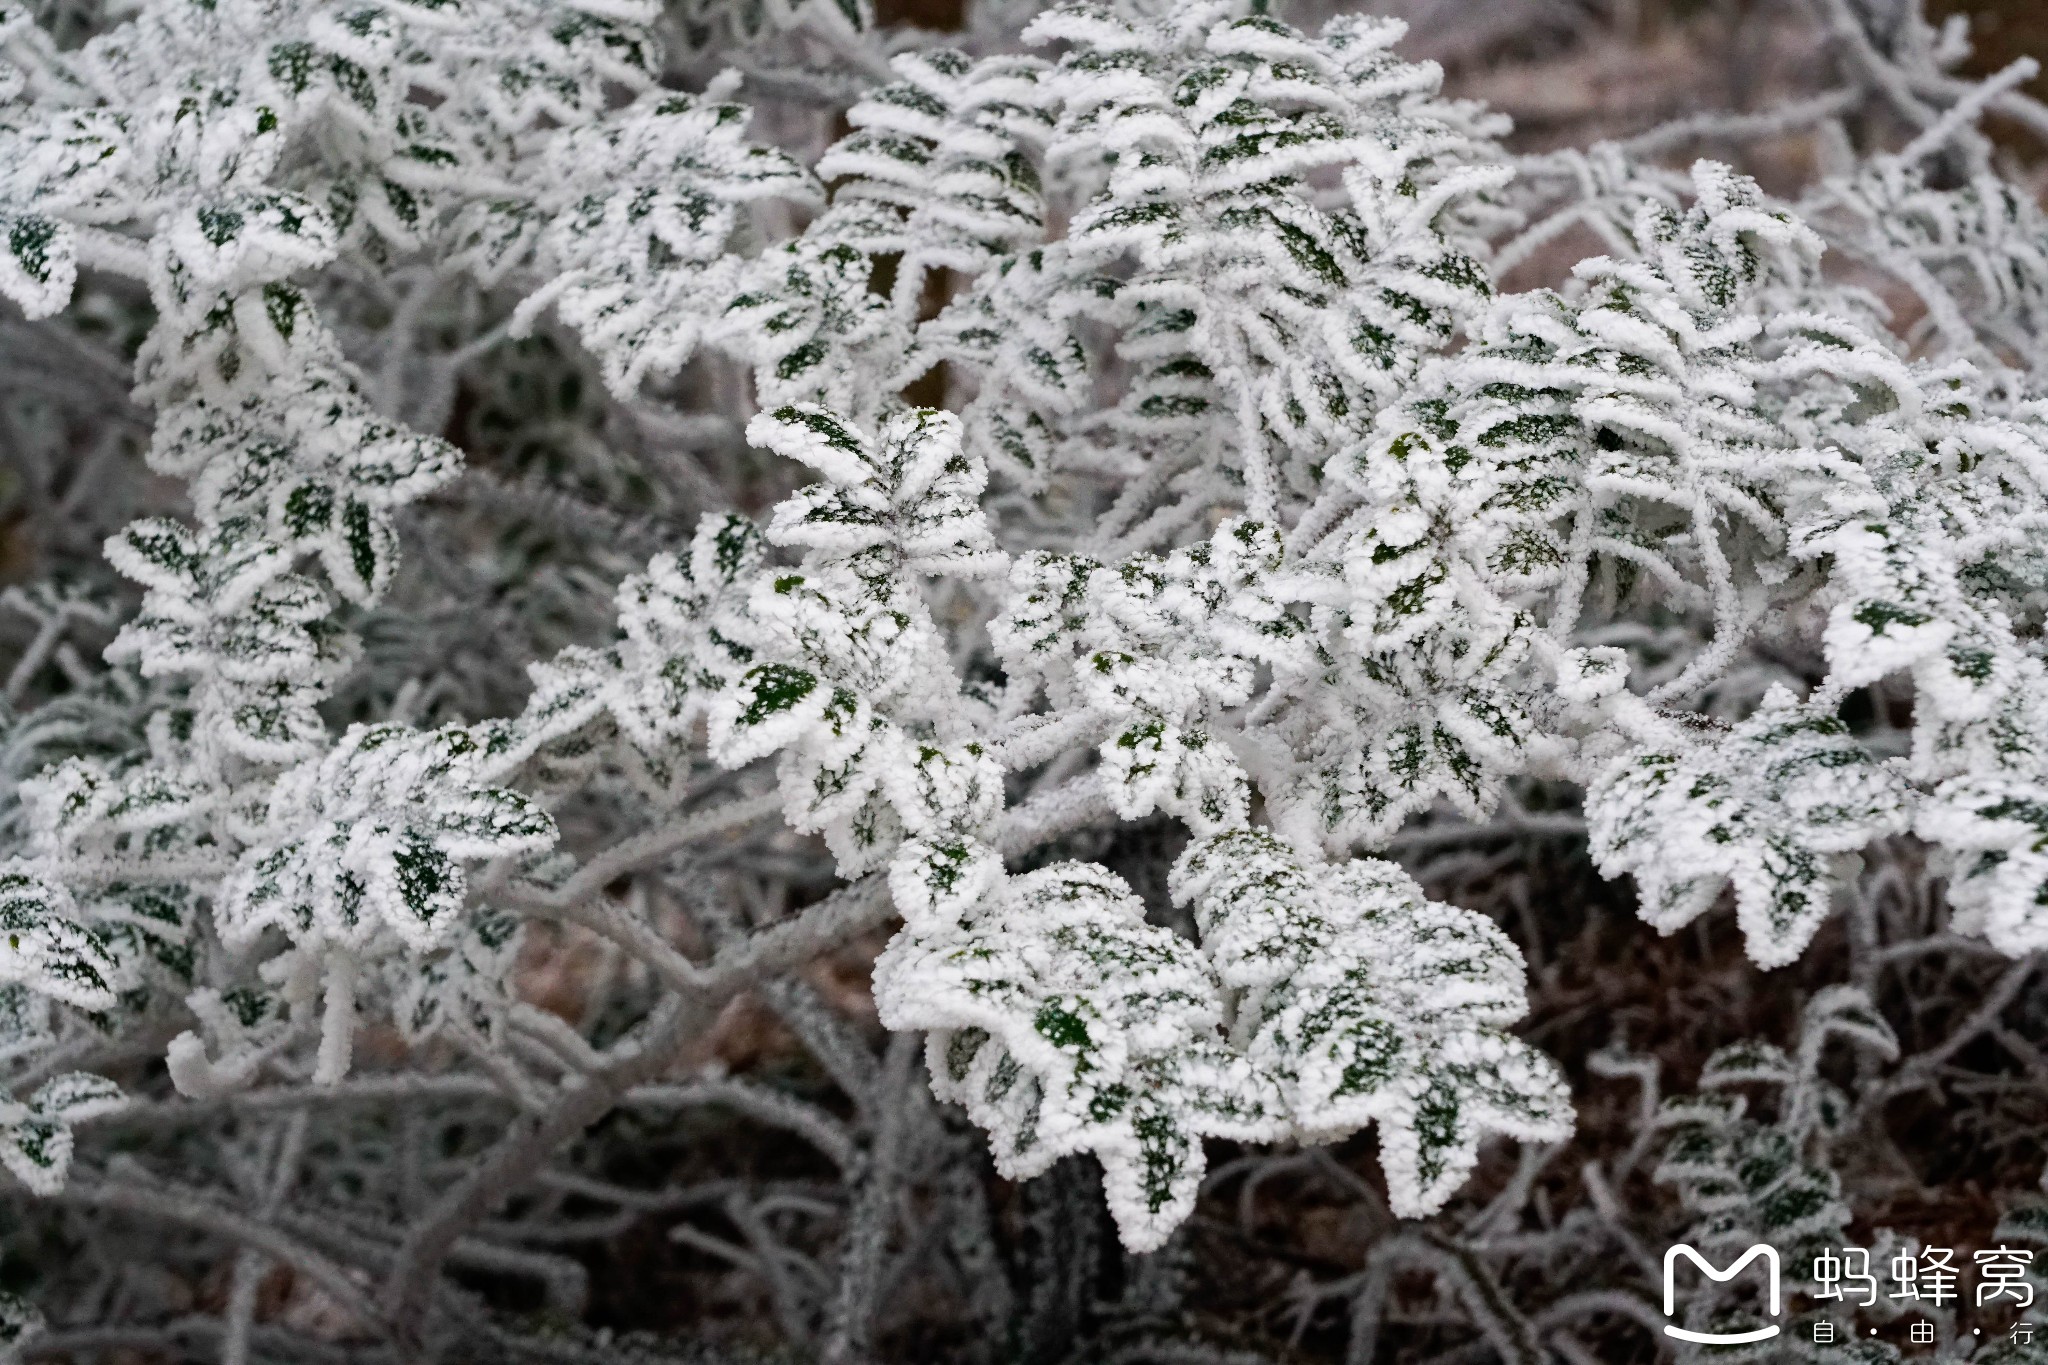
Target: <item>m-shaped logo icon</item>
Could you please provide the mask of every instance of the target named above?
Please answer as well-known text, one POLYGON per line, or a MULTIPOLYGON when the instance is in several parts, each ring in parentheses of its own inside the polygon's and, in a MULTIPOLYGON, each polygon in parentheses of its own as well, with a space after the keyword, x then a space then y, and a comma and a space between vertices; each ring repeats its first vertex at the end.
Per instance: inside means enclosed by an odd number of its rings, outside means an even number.
MULTIPOLYGON (((1763 1244, 1753 1245, 1725 1269, 1717 1269, 1690 1245, 1678 1244, 1667 1249, 1663 1264, 1664 1312, 1668 1319, 1675 1311, 1674 1271, 1680 1256, 1688 1257, 1708 1279, 1726 1283, 1758 1257, 1764 1258, 1768 1272, 1768 1297, 1771 1317, 1779 1316, 1781 1308, 1779 1259, 1774 1248, 1763 1244)), ((1780 1326, 1774 1324, 1742 1332, 1724 1333, 1702 1333, 1668 1324, 1663 1328, 1667 1335, 1684 1341, 1707 1344, 1739 1344, 1764 1340, 1779 1334, 1780 1326)))

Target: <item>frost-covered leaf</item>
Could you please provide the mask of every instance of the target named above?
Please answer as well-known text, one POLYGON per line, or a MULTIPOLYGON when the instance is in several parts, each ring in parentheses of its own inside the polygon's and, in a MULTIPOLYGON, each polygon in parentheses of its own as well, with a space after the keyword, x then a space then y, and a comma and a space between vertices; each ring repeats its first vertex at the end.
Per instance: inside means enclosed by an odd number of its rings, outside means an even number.
MULTIPOLYGON (((1532 621, 1518 612, 1471 612, 1458 630, 1367 652, 1341 637, 1325 650, 1315 703, 1288 714, 1277 728, 1300 746, 1307 771, 1298 787, 1279 794, 1282 805, 1301 811, 1333 853, 1383 845, 1408 819, 1444 801, 1475 822, 1490 816, 1509 779, 1522 773, 1550 738, 1528 680, 1535 637, 1532 621)), ((1329 630, 1341 624, 1319 609, 1317 624, 1329 630)))
POLYGON ((129 199, 124 181, 134 158, 132 126, 122 111, 103 109, 53 109, 46 119, 18 122, 11 118, 0 134, 0 291, 32 318, 48 317, 68 305, 77 274, 76 223, 102 222, 121 217, 129 199))
POLYGON ((33 212, 15 216, 0 211, 0 293, 15 302, 31 320, 52 316, 68 304, 77 273, 76 250, 70 228, 56 220, 33 212))
POLYGON ((1491 288, 1475 258, 1470 209, 1505 178, 1483 162, 1494 125, 1435 99, 1436 71, 1391 60, 1386 51, 1399 30, 1346 15, 1311 38, 1269 17, 1183 7, 1142 16, 1070 4, 1039 13, 1026 38, 1066 45, 1049 70, 1019 68, 1011 57, 934 71, 905 66, 905 83, 869 101, 866 127, 840 147, 862 190, 944 218, 951 229, 925 249, 966 261, 1008 236, 1018 242, 931 326, 935 347, 973 369, 983 390, 967 413, 972 445, 1025 479, 1042 479, 1060 465, 1111 465, 1136 455, 1223 467, 1252 481, 1254 516, 1279 482, 1298 492, 1312 486, 1319 466, 1412 377, 1418 358, 1448 343, 1457 320, 1479 309, 1491 288), (1048 183, 1072 187, 1066 240, 1041 247, 1017 226, 963 251, 954 225, 984 224, 999 205, 1021 221, 1030 187, 986 156, 960 158, 976 132, 1027 153, 1043 138, 1048 183), (1107 327, 1128 381, 1113 411, 1094 417, 1087 383, 1093 329, 1107 327), (913 178, 890 163, 923 154, 936 174, 910 196, 896 186, 913 178), (977 188, 973 216, 954 209, 953 184, 977 188), (1311 193, 1315 179, 1342 191, 1311 193), (985 113, 981 91, 1000 95, 985 113))
POLYGON ((875 551, 887 551, 896 573, 980 577, 1001 573, 1006 559, 995 546, 978 500, 987 478, 978 460, 962 451, 959 420, 946 412, 922 408, 890 419, 873 443, 830 410, 788 405, 754 419, 747 430, 751 442, 816 468, 825 479, 780 504, 767 534, 777 544, 801 547, 815 558, 862 564, 875 551))
POLYGON ((57 1076, 42 1084, 26 1102, 0 1099, 0 1163, 34 1195, 50 1195, 62 1188, 68 1175, 75 1141, 72 1124, 120 1108, 127 1102, 118 1086, 104 1078, 76 1071, 57 1076))
POLYGON ((528 669, 535 687, 522 716, 504 728, 502 744, 492 746, 493 770, 507 772, 541 750, 559 756, 585 742, 581 733, 598 716, 608 714, 653 772, 673 772, 718 696, 738 686, 756 658, 745 609, 767 547, 756 525, 747 518, 727 513, 703 518, 685 555, 656 555, 645 572, 622 581, 615 596, 621 638, 607 651, 573 647, 528 669))
POLYGON ((107 544, 108 559, 148 590, 141 612, 125 626, 108 654, 116 662, 134 661, 145 676, 185 676, 208 682, 208 723, 219 717, 218 742, 247 758, 278 764, 314 753, 328 736, 314 708, 326 686, 352 662, 352 643, 329 623, 330 601, 315 582, 288 571, 292 556, 249 519, 235 518, 196 532, 169 521, 139 521, 107 544))
POLYGON ((838 198, 887 206, 892 212, 872 216, 863 245, 868 252, 901 254, 893 291, 899 307, 912 306, 930 271, 943 268, 971 275, 1042 235, 1043 207, 1035 158, 1051 130, 1040 84, 1046 64, 1029 58, 1007 57, 976 61, 952 49, 933 48, 896 56, 891 63, 898 80, 869 93, 847 112, 851 133, 828 149, 816 167, 821 178, 839 182, 838 198))
POLYGON ((877 1003, 890 1028, 933 1030, 928 1051, 935 1093, 962 1104, 988 1133, 1000 1169, 1013 1179, 1040 1173, 1063 1155, 1089 1150, 1102 1159, 1110 1205, 1126 1244, 1136 1251, 1155 1248, 1190 1211, 1205 1164, 1200 1139, 1206 1135, 1268 1141, 1281 1131, 1275 1091, 1220 1042, 1221 1006, 1207 967, 1195 950, 1170 932, 1145 923, 1142 908, 1120 880, 1091 864, 1060 864, 1009 881, 957 924, 900 936, 876 965, 877 1003))
POLYGON ((195 204, 164 229, 164 240, 199 289, 232 290, 252 284, 260 285, 332 259, 337 247, 337 230, 319 206, 293 193, 275 191, 236 195, 195 204))
POLYGON ((181 991, 191 986, 195 969, 200 908, 188 884, 174 882, 151 885, 113 882, 93 896, 88 907, 89 916, 122 959, 128 976, 163 982, 181 991))
POLYGON ((1836 1173, 1802 1158, 1795 1135, 1742 1118, 1740 1107, 1721 1111, 1679 1099, 1666 1102, 1659 1123, 1670 1133, 1654 1178, 1677 1187, 1684 1202, 1697 1218, 1686 1239, 1703 1250, 1716 1254, 1736 1251, 1758 1240, 1771 1242, 1789 1267, 1805 1267, 1819 1246, 1840 1244, 1850 1217, 1836 1173))
POLYGON ((1999 950, 2018 957, 2048 946, 2048 834, 2048 782, 2015 775, 1990 773, 1962 776, 1941 784, 1919 810, 1914 825, 1920 835, 1953 851, 1949 897, 1956 909, 1957 929, 1981 933, 1999 950))
POLYGON ((1728 731, 1710 731, 1629 752, 1614 760, 1587 793, 1593 855, 1607 876, 1633 873, 1640 887, 1643 917, 1667 934, 1699 917, 1731 882, 1749 954, 1760 966, 1777 967, 1797 959, 1830 910, 1832 891, 1830 860, 1904 828, 1910 815, 1909 788, 1893 770, 1875 760, 1838 718, 1779 689, 1750 718, 1728 731))
POLYGON ((1279 1087, 1292 1128, 1307 1141, 1332 1141, 1376 1120, 1392 1209, 1408 1218, 1433 1213, 1470 1174, 1482 1139, 1500 1133, 1531 1142, 1561 1140, 1571 1129, 1570 1096, 1554 1063, 1504 1030, 1525 1011, 1522 956, 1485 916, 1425 899, 1420 888, 1397 865, 1372 860, 1318 867, 1263 831, 1244 830, 1196 841, 1175 866, 1171 885, 1175 898, 1193 908, 1208 957, 1232 999, 1233 1033, 1255 1070, 1279 1087))
POLYGON ((477 738, 461 726, 423 733, 392 725, 353 727, 328 755, 283 773, 272 790, 259 838, 241 856, 216 915, 225 938, 244 945, 272 927, 302 946, 326 945, 361 950, 388 933, 416 953, 440 946, 454 929, 466 896, 466 864, 545 848, 556 838, 552 820, 526 797, 481 782, 476 771, 487 756, 477 738))
POLYGON ((1078 557, 1039 555, 1019 560, 1013 569, 1010 611, 991 625, 991 638, 1012 677, 1042 684, 1051 702, 1094 721, 1107 791, 1118 813, 1129 820, 1166 808, 1201 833, 1244 823, 1249 809, 1249 780, 1214 728, 1225 711, 1249 701, 1261 665, 1299 673, 1311 660, 1304 622, 1288 611, 1274 578, 1281 559, 1280 539, 1269 526, 1233 518, 1206 541, 1164 556, 1137 556, 1112 569, 1078 557))
MULTIPOLYGON (((1921 704, 1915 726, 1922 750, 1958 741, 1943 728, 1983 721, 2016 682, 2015 596, 2042 572, 2031 543, 2048 523, 2048 447, 2039 424, 1997 414, 1966 368, 1868 362, 1869 343, 1859 348, 1859 365, 1843 365, 1836 348, 1810 341, 1793 355, 1808 363, 1834 362, 1852 383, 1813 393, 1800 419, 1856 456, 1856 475, 1808 506, 1790 546, 1801 557, 1828 555, 1831 605, 1823 643, 1839 685, 1856 686, 1898 671, 1910 671, 1921 704)), ((1837 341, 1848 329, 1837 326, 1824 335, 1837 341)))
POLYGON ((670 375, 693 353, 709 327, 742 291, 742 261, 733 251, 744 204, 768 198, 814 199, 816 185, 786 153, 744 141, 749 112, 742 106, 654 90, 618 117, 550 140, 546 165, 561 202, 541 236, 541 250, 555 273, 552 284, 525 304, 530 311, 549 302, 602 361, 606 382, 621 398, 632 394, 644 377, 670 375))
POLYGON ((886 238, 885 215, 873 205, 841 201, 812 223, 799 239, 763 253, 743 267, 734 293, 706 334, 722 348, 753 363, 757 393, 764 409, 815 405, 870 419, 889 406, 896 393, 930 365, 905 318, 871 287, 877 265, 871 253, 886 238))
POLYGON ((129 980, 103 935, 84 923, 69 893, 46 878, 36 864, 19 858, 0 863, 0 983, 20 983, 35 993, 86 1010, 110 1009, 129 980))
MULTIPOLYGON (((958 422, 947 414, 917 409, 897 415, 873 438, 841 415, 821 408, 789 406, 755 418, 749 439, 818 470, 825 477, 779 506, 767 538, 806 550, 801 571, 758 571, 720 646, 722 682, 706 707, 710 753, 722 766, 735 767, 780 751, 779 776, 788 821, 798 830, 822 832, 844 875, 859 875, 887 859, 908 830, 931 831, 946 823, 926 803, 960 785, 950 779, 933 785, 932 755, 980 771, 989 759, 940 736, 961 725, 961 688, 918 582, 921 576, 980 577, 1003 566, 978 501, 984 475, 977 461, 960 451, 958 422)), ((983 774, 967 785, 988 792, 996 780, 983 774)))
POLYGON ((394 1018, 407 1042, 416 1045, 444 1030, 495 1040, 501 1030, 505 1007, 512 998, 509 975, 522 943, 522 923, 511 916, 486 910, 468 915, 444 950, 422 958, 396 958, 390 964, 394 1018))
POLYGON ((193 480, 195 508, 206 521, 261 517, 270 540, 293 553, 316 553, 330 583, 347 599, 368 606, 380 598, 397 566, 395 511, 454 480, 461 467, 461 455, 447 442, 412 431, 377 415, 337 369, 316 365, 291 377, 227 399, 194 397, 163 412, 148 455, 153 468, 193 480))
POLYGON ((1805 1141, 1816 1126, 1833 1129, 1840 1121, 1838 1097, 1820 1074, 1821 1053, 1832 1038, 1847 1038, 1885 1061, 1898 1057, 1896 1038, 1863 991, 1849 986, 1829 986, 1808 1002, 1801 1022, 1796 1057, 1762 1039, 1747 1039, 1721 1047, 1709 1058, 1700 1078, 1701 1093, 1665 1099, 1655 1123, 1667 1135, 1654 1178, 1675 1187, 1694 1221, 1684 1238, 1704 1250, 1729 1254, 1761 1240, 1776 1247, 1789 1280, 1795 1285, 1810 1284, 1814 1254, 1841 1246, 1851 1216, 1837 1172, 1811 1157, 1805 1141), (1777 1090, 1773 1119, 1768 1124, 1749 1117, 1746 1097, 1726 1090, 1737 1084, 1765 1084, 1777 1090))
POLYGON ((1779 1048, 1767 1042, 1744 1040, 1717 1049, 1709 1056, 1700 1073, 1699 1086, 1704 1090, 1746 1083, 1790 1084, 1797 1076, 1792 1060, 1779 1048))

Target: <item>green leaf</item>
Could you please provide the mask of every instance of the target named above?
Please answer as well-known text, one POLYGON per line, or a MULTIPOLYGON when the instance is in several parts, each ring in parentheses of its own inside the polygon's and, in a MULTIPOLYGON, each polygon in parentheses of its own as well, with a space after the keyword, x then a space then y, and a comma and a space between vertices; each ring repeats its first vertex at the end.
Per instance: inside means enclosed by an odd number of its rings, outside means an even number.
POLYGON ((1465 1181, 1484 1137, 1497 1132, 1529 1141, 1560 1141, 1572 1128, 1570 1098, 1555 1064, 1504 1031, 1524 1010, 1522 957, 1486 917, 1427 899, 1397 865, 1369 860, 1319 867, 1263 831, 1240 830, 1195 841, 1176 865, 1169 884, 1176 900, 1191 905, 1220 980, 1233 990, 1234 1037, 1257 1072, 1278 1084, 1292 1128, 1309 1141, 1330 1141, 1377 1120, 1392 1209, 1405 1218, 1432 1213, 1465 1181))
POLYGON ((18 982, 37 993, 84 1010, 110 1010, 128 983, 121 965, 102 936, 81 922, 69 893, 41 876, 33 864, 19 858, 0 863, 0 982, 18 982))
POLYGON ((445 946, 466 903, 466 863, 533 853, 552 845, 557 835, 553 821, 531 799, 485 782, 484 772, 501 761, 494 728, 453 726, 423 733, 394 725, 352 727, 328 754, 283 773, 272 788, 260 838, 240 856, 215 915, 223 938, 238 946, 252 942, 266 929, 278 929, 300 946, 364 949, 386 934, 416 954, 445 946))
POLYGON ((1068 1153, 1093 1150, 1104 1163, 1106 1191, 1125 1243, 1136 1251, 1154 1249, 1190 1211, 1205 1163, 1200 1141, 1205 1134, 1267 1141, 1282 1131, 1272 1107, 1278 1096, 1214 1035, 1221 1009, 1208 970, 1192 948, 1169 931, 1145 923, 1139 904, 1119 879, 1094 865, 1065 863, 1012 879, 953 924, 916 924, 886 949, 876 968, 877 1001, 888 1027, 934 1029, 928 1049, 936 1094, 962 1104, 989 1133, 999 1170, 1013 1179, 1037 1174, 1068 1153))
POLYGON ((0 1162, 33 1194, 47 1196, 61 1190, 67 1177, 74 1145, 72 1124, 119 1108, 127 1102, 117 1086, 101 1077, 80 1073, 64 1073, 44 1083, 26 1104, 0 1099, 0 1162))
POLYGON ((1730 730, 1646 751, 1640 748, 1615 759, 1587 792, 1592 852, 1606 876, 1632 872, 1640 885, 1643 916, 1667 934, 1709 909, 1724 885, 1731 882, 1751 959, 1766 967, 1785 965, 1802 952, 1831 908, 1831 860, 1906 826, 1909 792, 1899 775, 1873 758, 1835 716, 1797 701, 1776 687, 1755 714, 1730 730))
POLYGON ((53 218, 33 213, 13 216, 0 211, 0 293, 16 303, 31 320, 46 318, 59 312, 68 304, 77 274, 75 238, 69 226, 53 218))

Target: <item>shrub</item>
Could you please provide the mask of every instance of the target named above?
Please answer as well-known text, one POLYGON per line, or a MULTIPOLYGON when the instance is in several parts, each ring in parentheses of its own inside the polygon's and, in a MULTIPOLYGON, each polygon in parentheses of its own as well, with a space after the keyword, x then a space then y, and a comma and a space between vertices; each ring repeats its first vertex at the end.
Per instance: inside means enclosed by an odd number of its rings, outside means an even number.
POLYGON ((34 325, 8 324, 8 418, 37 567, 6 599, 30 628, 6 683, 0 1140, 36 1285, 6 1310, 15 1348, 77 1355, 136 1331, 221 1359, 321 1358, 323 1335, 396 1359, 598 1355, 588 1263, 563 1253, 663 1208, 715 1207, 739 1241, 682 1221, 676 1235, 763 1285, 784 1342, 842 1360, 873 1352, 892 1285, 931 1275, 996 1356, 1046 1354, 995 1248, 1010 1238, 976 1144, 1013 1180, 1089 1155, 1132 1263, 1135 1323, 1203 1189, 1208 1140, 1308 1155, 1370 1126, 1392 1218, 1436 1215, 1500 1134, 1527 1144, 1518 1176, 1480 1213, 1385 1233, 1359 1273, 1350 1350, 1368 1359, 1399 1267, 1430 1269, 1478 1343, 1510 1360, 1584 1352, 1569 1299, 1511 1280, 1531 1180, 1574 1131, 1566 1070, 1512 1030, 1527 1009, 1524 953, 1486 910, 1445 903, 1391 855, 1423 838, 1507 850, 1573 831, 1665 935, 1728 903, 1756 969, 1787 969, 1851 906, 1851 979, 1811 998, 1796 1063, 1759 1040, 1709 1062, 1702 1087, 1779 1086, 1768 1122, 1709 1096, 1662 1118, 1676 1209, 1798 1238, 1848 1235, 1831 1146, 1887 1097, 1881 1063, 1923 1079, 2018 1000, 2048 935, 2048 411, 2039 382, 2048 223, 1977 126, 1987 111, 2048 127, 2018 68, 1973 85, 1917 13, 1844 15, 1842 84, 1771 119, 1708 119, 1574 154, 1510 155, 1505 120, 1440 93, 1440 70, 1396 56, 1399 23, 1340 14, 1314 32, 1217 0, 978 13, 965 51, 877 21, 861 3, 753 7, 612 0, 145 0, 129 14, 7 14, 0 289, 34 325), (1988 1016, 1903 1064, 1872 954, 2014 958, 1988 1016), (632 1173, 704 1107, 793 1137, 717 1183, 640 1187, 632 1173), (1672 171, 1673 147, 1814 127, 1842 164, 1789 199, 1712 159, 1672 171), (216 1304, 187 1313, 121 1270, 135 1218, 177 1229, 161 1268, 227 1266, 216 1304), (704 1049, 747 1000, 779 1017, 808 1069, 732 1075, 704 1049), (1551 286, 1503 292, 1501 270, 1577 224, 1607 244, 1551 286), (1927 868, 1951 911, 1880 928, 1872 868, 1927 868), (877 1044, 815 964, 887 941, 872 965, 877 1044), (1824 1041, 1861 1039, 1857 1102, 1825 1093, 1824 1041), (536 976, 580 953, 582 974, 548 1000, 536 976), (281 1264, 296 1307, 263 1306, 281 1264))

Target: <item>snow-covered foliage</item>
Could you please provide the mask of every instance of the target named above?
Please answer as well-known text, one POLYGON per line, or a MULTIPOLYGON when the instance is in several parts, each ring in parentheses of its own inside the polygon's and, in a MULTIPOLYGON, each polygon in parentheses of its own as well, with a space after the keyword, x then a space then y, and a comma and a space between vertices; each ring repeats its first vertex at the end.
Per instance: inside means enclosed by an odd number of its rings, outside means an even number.
MULTIPOLYGON (((260 1283, 274 1261, 395 1360, 537 1346, 443 1271, 532 1277, 567 1316, 588 1296, 584 1267, 546 1250, 571 1201, 631 1210, 611 1167, 567 1155, 605 1117, 717 1103, 815 1145, 844 1180, 763 1200, 710 1192, 749 1245, 678 1234, 770 1282, 781 1334, 838 1362, 865 1358, 886 1286, 932 1246, 890 1251, 925 1179, 956 1209, 963 1277, 994 1215, 931 1096, 965 1114, 1011 1180, 1089 1155, 1127 1251, 1177 1246, 1225 1142, 1311 1160, 1369 1129, 1391 1218, 1437 1216, 1505 1136, 1525 1173, 1454 1236, 1403 1224, 1359 1274, 1351 1353, 1368 1360, 1396 1270, 1435 1268, 1500 1356, 1537 1361, 1562 1325, 1508 1307, 1484 1243, 1575 1125, 1569 1058, 1524 1039, 1531 926, 1443 896, 1415 850, 1570 833, 1664 935, 1728 906, 1757 969, 1792 968, 1846 907, 1856 975, 1808 1001, 1795 1052, 1735 1043, 1641 1129, 1699 1245, 1843 1237, 1849 1214, 1826 1149, 1869 1111, 1831 1081, 1829 1039, 1855 1040, 1860 1084, 1901 1053, 1874 991, 1871 867, 1931 867, 1946 903, 1942 949, 2013 958, 1989 1030, 2048 938, 2048 219, 1976 127, 1987 110, 2048 127, 2010 74, 1973 86, 1910 6, 1883 22, 1826 0, 1852 75, 1806 113, 1844 164, 1792 199, 1711 158, 1680 170, 1632 143, 1518 159, 1505 118, 1443 94, 1440 68, 1400 57, 1401 23, 1346 12, 1308 29, 1236 0, 976 6, 953 48, 845 0, 788 5, 599 0, 141 0, 74 25, 57 7, 0 11, 0 291, 22 315, 0 348, 60 337, 98 403, 133 375, 96 460, 137 468, 96 552, 54 552, 47 582, 0 598, 32 625, 0 701, 0 1163, 49 1209, 156 1217, 237 1244, 217 1337, 235 1365, 255 1358, 260 1283), (745 999, 776 1013, 848 1105, 726 1073, 706 1049, 745 999), (879 1026, 922 1043, 929 1092, 910 1085, 910 1041, 871 1051, 810 964, 865 943, 879 1026), (1607 244, 1542 287, 1507 289, 1508 271, 1576 224, 1607 244), (603 964, 565 996, 542 988, 541 941, 582 943, 603 964), (1918 299, 1921 319, 1893 327, 1873 279, 1918 299), (842 1228, 816 1263, 777 1244, 842 1228), (338 1212, 324 1229, 291 1209, 303 1189, 338 1212)), ((5 414, 39 450, 67 450, 69 388, 5 414)), ((0 1357, 46 1329, 0 1299, 0 1357)), ((1653 1083, 1654 1067, 1612 1048, 1587 1066, 1653 1083)), ((1709 1295, 1687 1321, 1733 1321, 1709 1295)))

